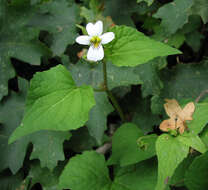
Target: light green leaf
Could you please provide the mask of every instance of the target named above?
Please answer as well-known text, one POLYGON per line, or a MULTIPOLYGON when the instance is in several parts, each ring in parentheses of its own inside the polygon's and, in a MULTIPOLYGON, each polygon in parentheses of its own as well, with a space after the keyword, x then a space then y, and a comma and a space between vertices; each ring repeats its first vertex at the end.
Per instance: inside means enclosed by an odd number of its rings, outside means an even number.
POLYGON ((93 151, 89 152, 84 152, 82 155, 78 155, 70 159, 68 164, 65 167, 59 179, 59 186, 60 188, 76 190, 84 190, 82 189, 89 190, 108 190, 110 189, 111 181, 108 174, 108 170, 105 161, 104 156, 97 153, 93 151))
POLYGON ((130 27, 124 26, 116 26, 109 30, 115 33, 115 39, 110 43, 106 45, 105 51, 105 55, 107 60, 112 62, 114 65, 119 66, 128 66, 133 67, 147 62, 156 57, 163 56, 165 56, 175 54, 179 54, 180 52, 179 50, 175 49, 164 44, 160 42, 155 41, 149 38, 142 33, 130 27))
POLYGON ((208 11, 207 13, 208 5, 208 1, 206 0, 193 0, 194 2, 194 4, 191 9, 191 13, 193 14, 197 14, 201 16, 204 23, 205 24, 207 23, 208 19, 208 11))
POLYGON ((139 128, 135 125, 131 123, 126 123, 121 126, 114 134, 112 141, 112 155, 110 159, 108 160, 108 164, 115 164, 119 163, 122 166, 124 166, 136 163, 152 157, 155 155, 155 141, 157 137, 154 135, 150 137, 146 136, 143 136, 143 134, 139 128))
POLYGON ((179 135, 177 138, 180 142, 190 147, 191 147, 200 152, 203 153, 207 151, 207 149, 205 145, 197 135, 195 136, 194 136, 187 134, 182 134, 184 135, 179 135))
POLYGON ((173 175, 175 170, 177 167, 183 160, 188 154, 189 150, 189 146, 185 145, 178 140, 177 137, 173 137, 167 134, 163 134, 157 139, 156 144, 156 149, 158 160, 158 179, 157 183, 156 190, 164 190, 166 187, 168 183, 168 181, 172 176, 173 175))
POLYGON ((188 128, 189 128, 191 134, 195 134, 196 135, 201 132, 204 127, 205 127, 208 122, 208 117, 207 119, 208 111, 208 103, 198 103, 194 106, 196 106, 195 111, 193 115, 193 120, 188 124, 188 128))
POLYGON ((88 112, 95 104, 92 87, 86 86, 76 87, 69 72, 63 67, 63 66, 59 65, 49 70, 44 72, 37 73, 32 80, 28 94, 26 106, 26 110, 21 125, 15 131, 10 138, 9 143, 13 142, 19 138, 28 134, 41 130, 48 130, 65 131, 80 128, 88 119, 88 112))
POLYGON ((185 175, 185 183, 186 187, 190 190, 206 190, 208 186, 208 152, 207 152, 202 155, 198 156, 192 163, 187 171, 185 175))
POLYGON ((51 1, 48 1, 42 4, 40 4, 40 9, 36 15, 31 19, 30 24, 35 27, 39 28, 39 29, 48 31, 52 35, 52 39, 51 48, 53 52, 54 55, 61 55, 65 50, 68 44, 73 44, 77 35, 76 29, 76 25, 78 21, 79 16, 79 10, 75 3, 72 5, 66 0, 55 0, 51 1))
POLYGON ((175 33, 178 29, 182 28, 184 24, 188 22, 189 11, 191 7, 193 4, 193 0, 182 0, 184 1, 178 0, 174 0, 174 1, 165 5, 160 8, 154 16, 156 18, 160 18, 162 19, 161 26, 165 28, 166 31, 170 34, 171 34, 175 33))
POLYGON ((107 123, 107 118, 108 114, 112 112, 114 109, 110 103, 107 96, 105 92, 96 92, 94 93, 95 97, 96 105, 93 107, 89 114, 89 119, 86 124, 87 128, 88 127, 90 135, 96 139, 99 145, 100 143, 101 145, 103 139, 104 131, 108 128, 106 127, 107 123))
POLYGON ((200 136, 201 139, 208 149, 208 127, 206 126, 202 132, 200 136))

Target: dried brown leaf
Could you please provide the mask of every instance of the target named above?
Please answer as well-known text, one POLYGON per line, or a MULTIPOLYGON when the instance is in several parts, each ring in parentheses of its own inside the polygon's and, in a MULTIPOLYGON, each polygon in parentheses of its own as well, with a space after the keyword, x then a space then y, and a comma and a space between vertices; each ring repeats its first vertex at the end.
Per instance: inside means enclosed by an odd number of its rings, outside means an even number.
POLYGON ((168 99, 165 100, 167 103, 164 104, 164 107, 167 114, 170 118, 171 119, 165 120, 160 124, 160 130, 167 132, 170 130, 178 130, 180 134, 183 134, 184 132, 187 128, 186 124, 186 120, 191 120, 193 119, 192 116, 194 112, 195 108, 195 106, 193 102, 190 102, 182 109, 178 103, 175 99, 170 100, 168 99))

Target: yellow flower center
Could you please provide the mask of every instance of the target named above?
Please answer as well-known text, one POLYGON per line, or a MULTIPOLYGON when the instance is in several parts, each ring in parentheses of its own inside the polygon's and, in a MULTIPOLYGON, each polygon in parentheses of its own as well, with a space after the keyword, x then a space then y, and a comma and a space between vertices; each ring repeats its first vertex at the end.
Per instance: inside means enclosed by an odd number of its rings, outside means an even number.
POLYGON ((90 40, 90 41, 96 49, 97 48, 98 48, 100 44, 101 40, 98 36, 93 36, 90 40))

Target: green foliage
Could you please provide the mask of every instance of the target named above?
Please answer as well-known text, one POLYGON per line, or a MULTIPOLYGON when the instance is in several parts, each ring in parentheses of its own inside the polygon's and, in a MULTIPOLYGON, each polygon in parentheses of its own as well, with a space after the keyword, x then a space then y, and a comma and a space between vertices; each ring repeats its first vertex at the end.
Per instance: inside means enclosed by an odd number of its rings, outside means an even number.
MULTIPOLYGON (((61 190, 65 189, 76 190, 173 190, 177 189, 190 190, 207 190, 208 111, 208 61, 207 38, 208 28, 208 4, 207 0, 112 0, 0 0, 0 155, 0 190, 32 190, 36 189, 51 190, 61 190), (79 35, 89 35, 90 25, 86 26, 90 21, 94 24, 99 20, 103 22, 103 30, 102 35, 107 32, 114 32, 115 38, 108 44, 106 36, 97 35, 96 39, 100 39, 102 46, 98 46, 100 51, 104 48, 104 58, 96 62, 88 61, 88 45, 77 44, 79 35), (184 112, 177 111, 179 107, 169 104, 164 106, 166 99, 176 99, 184 112), (165 132, 161 131, 162 127, 174 129, 165 132), (184 125, 185 131, 182 135, 180 130, 184 125)), ((90 35, 90 39, 83 44, 89 44, 94 53, 98 51, 90 41, 94 35, 90 35)), ((91 32, 97 32, 95 27, 91 32)), ((112 33, 107 35, 113 38, 112 33)))
POLYGON ((40 29, 48 31, 52 36, 51 43, 50 45, 54 55, 61 55, 65 50, 68 44, 70 44, 74 43, 74 40, 77 35, 76 32, 76 24, 78 20, 78 13, 77 15, 78 8, 75 4, 71 5, 70 4, 67 0, 56 0, 52 1, 49 1, 40 5, 39 7, 39 11, 32 17, 29 24, 40 29))
POLYGON ((194 0, 194 4, 192 8, 191 9, 192 14, 199 14, 201 17, 205 25, 206 22, 207 24, 208 18, 208 12, 207 14, 208 2, 205 0, 194 0))
POLYGON ((156 18, 160 18, 162 19, 161 26, 165 28, 167 32, 171 34, 175 33, 178 29, 182 28, 184 24, 186 24, 188 21, 189 11, 191 7, 193 4, 193 0, 187 0, 179 1, 181 0, 176 0, 172 2, 167 4, 160 8, 156 14, 153 16, 156 18))
POLYGON ((45 168, 41 168, 39 163, 38 162, 34 162, 31 167, 30 172, 27 178, 27 179, 31 180, 31 184, 30 185, 32 186, 37 183, 41 183, 43 187, 43 190, 54 190, 58 189, 58 178, 62 169, 61 167, 57 167, 52 173, 49 169, 45 168))
POLYGON ((141 33, 134 29, 126 26, 115 26, 117 27, 113 27, 110 31, 115 33, 115 40, 114 40, 108 45, 106 45, 106 59, 112 62, 114 65, 119 66, 128 66, 132 67, 141 64, 145 63, 150 60, 156 57, 161 56, 165 56, 175 54, 180 54, 180 51, 177 50, 159 42, 157 42, 147 37, 142 33, 141 33))
POLYGON ((25 113, 22 122, 12 135, 9 141, 10 143, 25 135, 35 132, 39 130, 48 130, 63 131, 75 129, 81 127, 88 119, 88 113, 89 111, 95 103, 92 88, 88 86, 76 87, 72 78, 69 72, 62 66, 58 66, 51 69, 51 70, 36 74, 34 78, 32 79, 30 88, 28 93, 25 113))
POLYGON ((122 166, 124 166, 136 163, 144 160, 150 158, 155 155, 155 148, 154 148, 157 137, 153 135, 149 136, 143 136, 143 134, 141 130, 135 125, 131 123, 126 123, 121 126, 116 132, 113 137, 112 142, 112 156, 108 162, 108 164, 114 164, 118 163, 122 166), (137 146, 137 142, 138 140, 138 144, 137 146))
POLYGON ((202 155, 196 158, 195 159, 186 172, 185 177, 185 185, 191 190, 199 189, 204 190, 206 189, 208 184, 207 180, 208 174, 208 152, 207 152, 202 155), (197 177, 196 175, 197 173, 197 177))
POLYGON ((60 188, 65 188, 63 189, 70 188, 75 190, 79 190, 84 189, 89 190, 93 188, 95 190, 107 190, 111 184, 111 181, 108 175, 108 172, 106 164, 103 156, 98 154, 98 153, 91 151, 93 152, 85 152, 81 155, 77 155, 77 156, 71 159, 64 169, 61 175, 59 180, 59 184, 60 188))
POLYGON ((167 134, 164 134, 160 136, 156 142, 156 149, 158 160, 158 179, 157 183, 156 190, 161 190, 165 189, 167 185, 169 180, 172 176, 174 172, 177 167, 183 160, 188 154, 189 148, 190 147, 180 142, 178 139, 167 134))

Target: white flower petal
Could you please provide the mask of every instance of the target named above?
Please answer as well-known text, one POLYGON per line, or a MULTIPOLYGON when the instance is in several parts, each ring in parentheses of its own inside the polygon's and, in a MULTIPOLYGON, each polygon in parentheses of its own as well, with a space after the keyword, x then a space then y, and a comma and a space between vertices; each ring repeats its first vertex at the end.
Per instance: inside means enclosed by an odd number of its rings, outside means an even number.
POLYGON ((106 32, 108 33, 104 33, 101 37, 100 35, 101 41, 102 44, 106 44, 110 42, 115 38, 115 34, 112 32, 106 32))
POLYGON ((89 45, 90 43, 90 37, 86 35, 81 35, 83 36, 79 36, 76 38, 76 42, 83 45, 89 45))
POLYGON ((103 25, 102 21, 98 21, 94 24, 90 23, 87 24, 86 29, 89 35, 92 36, 100 36, 102 34, 103 30, 103 25))
POLYGON ((89 36, 94 36, 95 31, 94 30, 94 24, 90 23, 89 22, 86 26, 87 34, 88 32, 89 36))
POLYGON ((94 47, 95 46, 91 45, 88 51, 87 55, 87 59, 91 61, 96 61, 94 62, 102 60, 104 56, 104 51, 102 46, 101 44, 98 48, 94 48, 94 47))
POLYGON ((103 22, 101 21, 97 21, 94 25, 95 34, 96 36, 100 36, 102 34, 103 30, 103 22))

